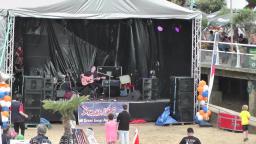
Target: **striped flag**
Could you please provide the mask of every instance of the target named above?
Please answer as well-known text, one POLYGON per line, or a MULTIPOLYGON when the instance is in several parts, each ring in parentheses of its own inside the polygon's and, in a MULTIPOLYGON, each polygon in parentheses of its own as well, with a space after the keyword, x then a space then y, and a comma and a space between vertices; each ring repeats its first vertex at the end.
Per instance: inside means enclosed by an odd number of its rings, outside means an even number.
POLYGON ((133 139, 133 144, 140 144, 139 139, 138 129, 136 129, 135 132, 134 141, 133 139))
POLYGON ((211 69, 210 74, 209 85, 208 94, 208 98, 207 109, 208 107, 209 103, 212 90, 214 80, 216 68, 216 66, 218 58, 218 47, 219 35, 216 31, 215 36, 213 48, 212 55, 211 69))

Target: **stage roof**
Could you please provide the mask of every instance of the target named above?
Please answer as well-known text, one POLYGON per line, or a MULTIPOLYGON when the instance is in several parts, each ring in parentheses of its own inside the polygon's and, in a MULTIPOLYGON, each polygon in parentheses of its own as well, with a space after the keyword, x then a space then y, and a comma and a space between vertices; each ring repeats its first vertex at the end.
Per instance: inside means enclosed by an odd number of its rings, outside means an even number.
POLYGON ((15 16, 24 17, 50 18, 67 19, 114 19, 137 18, 142 18, 165 19, 191 19, 202 14, 199 12, 195 12, 165 0, 39 0, 0 0, 0 14, 6 16, 8 13, 15 16))

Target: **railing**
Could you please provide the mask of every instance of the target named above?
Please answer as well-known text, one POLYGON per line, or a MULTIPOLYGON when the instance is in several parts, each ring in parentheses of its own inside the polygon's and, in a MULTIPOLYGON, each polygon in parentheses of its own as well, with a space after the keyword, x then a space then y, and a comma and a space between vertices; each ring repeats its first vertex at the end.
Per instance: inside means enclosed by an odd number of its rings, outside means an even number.
MULTIPOLYGON (((218 44, 229 45, 227 46, 232 47, 233 45, 233 49, 231 51, 225 50, 225 51, 220 49, 218 46, 217 50, 217 60, 216 65, 227 68, 247 69, 255 69, 256 71, 256 45, 252 45, 235 43, 218 42, 218 44), (251 50, 255 50, 255 54, 249 54, 249 51, 253 51, 251 50)), ((201 49, 201 64, 210 65, 212 60, 213 44, 215 42, 211 41, 201 41, 202 43, 205 47, 201 49)))

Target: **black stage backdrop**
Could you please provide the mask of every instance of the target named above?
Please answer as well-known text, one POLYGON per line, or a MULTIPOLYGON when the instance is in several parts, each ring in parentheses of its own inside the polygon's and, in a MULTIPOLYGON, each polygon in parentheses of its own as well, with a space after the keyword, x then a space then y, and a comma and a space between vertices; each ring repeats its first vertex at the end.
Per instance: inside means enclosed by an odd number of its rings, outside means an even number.
POLYGON ((24 50, 24 67, 25 75, 31 75, 36 73, 43 74, 50 74, 56 76, 58 72, 65 74, 71 71, 73 80, 79 81, 79 75, 84 72, 89 70, 92 65, 101 66, 123 66, 123 74, 129 74, 137 70, 141 78, 149 76, 149 71, 152 69, 156 70, 157 74, 160 79, 160 97, 165 98, 169 97, 169 79, 170 75, 185 76, 191 76, 192 30, 192 20, 177 20, 173 19, 169 20, 155 19, 133 19, 111 20, 61 20, 45 19, 23 18, 16 18, 16 43, 23 46, 24 50), (162 27, 162 31, 157 30, 158 25, 162 27))

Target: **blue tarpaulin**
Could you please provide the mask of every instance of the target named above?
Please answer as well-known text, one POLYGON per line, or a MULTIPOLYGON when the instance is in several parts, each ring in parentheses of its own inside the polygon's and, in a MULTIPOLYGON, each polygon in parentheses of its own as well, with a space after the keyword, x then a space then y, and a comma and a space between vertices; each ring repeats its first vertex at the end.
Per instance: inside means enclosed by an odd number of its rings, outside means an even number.
POLYGON ((165 109, 163 113, 159 116, 155 124, 159 126, 169 125, 170 124, 177 123, 177 121, 170 116, 170 107, 168 106, 169 107, 165 107, 165 109))

